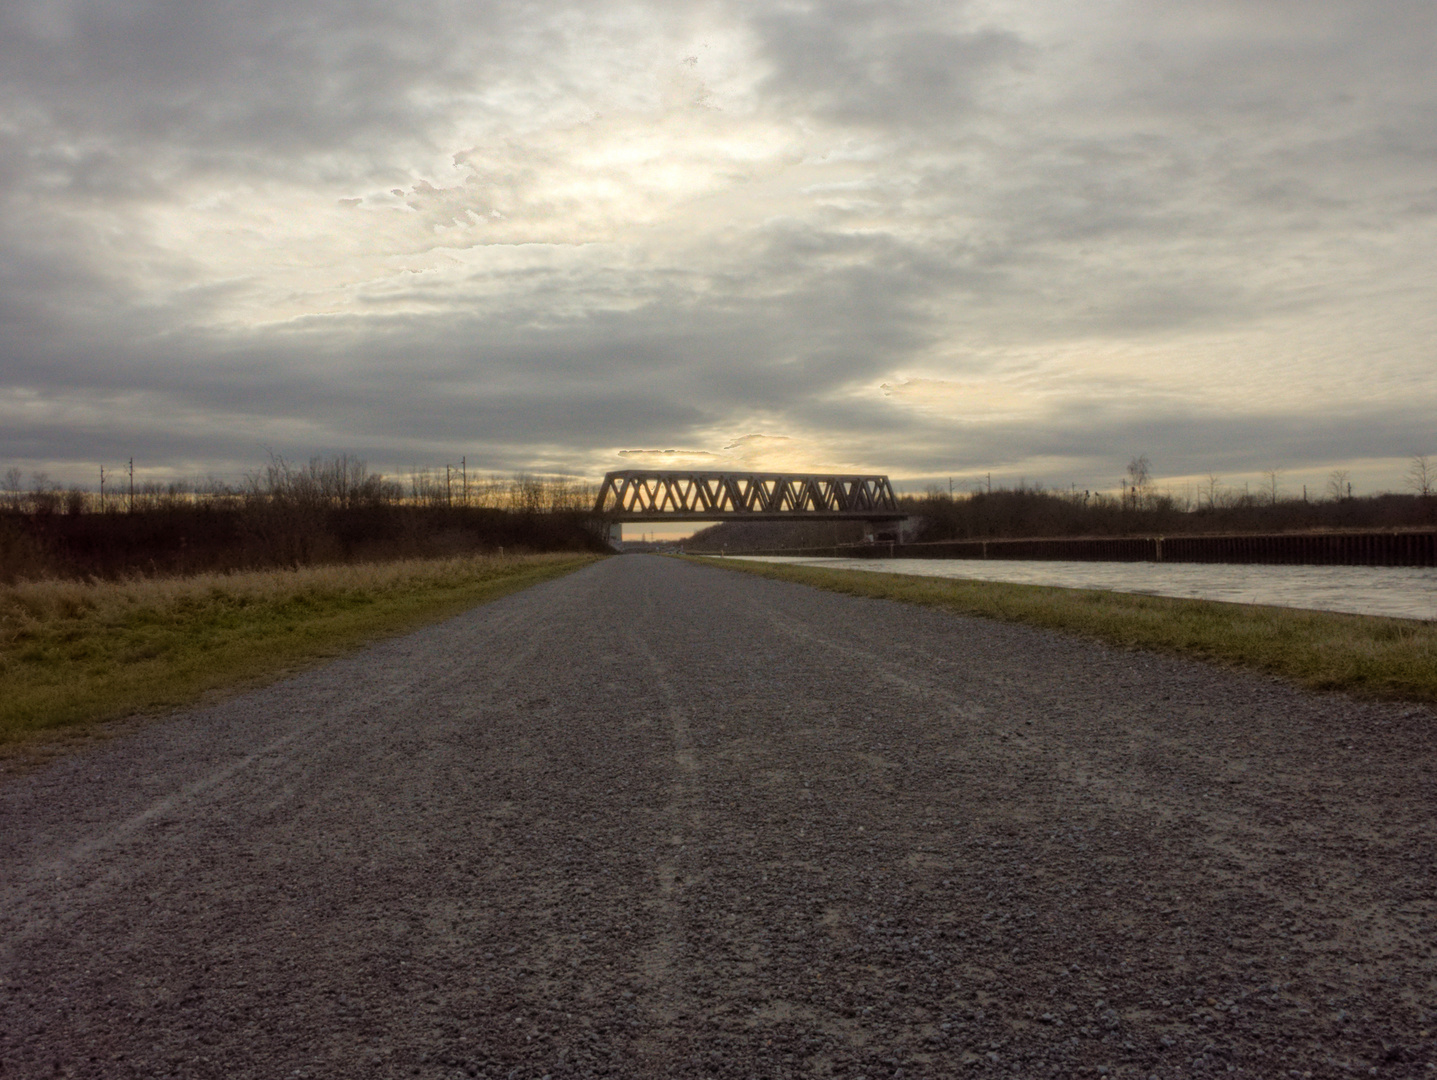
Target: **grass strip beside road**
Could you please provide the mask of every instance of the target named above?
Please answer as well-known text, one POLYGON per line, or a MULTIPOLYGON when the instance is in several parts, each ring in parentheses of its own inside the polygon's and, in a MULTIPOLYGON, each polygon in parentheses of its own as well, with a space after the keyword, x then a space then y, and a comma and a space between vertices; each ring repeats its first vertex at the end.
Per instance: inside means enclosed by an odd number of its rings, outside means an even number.
POLYGON ((1437 624, 1420 621, 1102 591, 799 566, 732 559, 696 558, 692 561, 853 595, 886 599, 1083 635, 1117 646, 1154 650, 1254 669, 1291 679, 1310 689, 1343 692, 1378 699, 1437 703, 1437 624))
POLYGON ((28 743, 118 717, 192 704, 211 692, 273 678, 385 636, 395 634, 572 571, 593 562, 598 556, 569 554, 503 557, 480 556, 108 582, 33 581, 0 587, 0 745, 28 743))

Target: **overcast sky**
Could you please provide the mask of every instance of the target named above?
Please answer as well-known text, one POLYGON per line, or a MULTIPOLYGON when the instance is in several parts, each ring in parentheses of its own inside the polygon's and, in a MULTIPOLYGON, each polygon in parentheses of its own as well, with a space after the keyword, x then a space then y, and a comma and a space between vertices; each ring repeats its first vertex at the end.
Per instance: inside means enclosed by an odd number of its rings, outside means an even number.
POLYGON ((981 476, 1109 488, 1137 453, 1173 484, 1214 471, 1236 485, 1276 466, 1292 488, 1343 467, 1366 487, 1400 489, 1408 457, 1437 451, 1437 12, 1433 0, 1090 0, 1083 2, 689 3, 303 0, 6 0, 0 17, 0 463, 80 482, 134 454, 140 475, 238 475, 272 452, 300 458, 350 450, 384 471, 468 459, 471 469, 585 474, 651 464, 882 470, 909 487, 981 476))

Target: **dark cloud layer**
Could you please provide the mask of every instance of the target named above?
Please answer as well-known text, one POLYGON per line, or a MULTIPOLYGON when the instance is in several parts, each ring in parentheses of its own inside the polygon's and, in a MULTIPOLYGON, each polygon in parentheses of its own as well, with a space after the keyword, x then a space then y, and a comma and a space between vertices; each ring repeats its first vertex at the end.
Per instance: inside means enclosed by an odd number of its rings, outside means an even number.
MULTIPOLYGON (((960 132, 964 121, 983 106, 984 93, 992 73, 1015 67, 1032 51, 1018 35, 997 27, 959 28, 944 25, 942 9, 930 4, 843 2, 800 7, 779 7, 752 20, 773 70, 761 87, 776 109, 816 116, 839 125, 864 125, 890 136, 931 129, 941 132, 960 132)), ((962 5, 949 9, 959 14, 962 5)))
POLYGON ((1088 10, 911 2, 667 7, 630 4, 165 3, 21 0, 0 10, 0 462, 85 477, 95 461, 137 456, 181 471, 228 470, 269 448, 293 455, 352 448, 386 468, 467 456, 484 467, 603 471, 625 447, 686 447, 724 461, 885 469, 912 479, 981 471, 1098 485, 1143 451, 1169 476, 1357 466, 1395 486, 1403 456, 1436 449, 1431 248, 1437 237, 1437 16, 1431 3, 1119 3, 1088 10))

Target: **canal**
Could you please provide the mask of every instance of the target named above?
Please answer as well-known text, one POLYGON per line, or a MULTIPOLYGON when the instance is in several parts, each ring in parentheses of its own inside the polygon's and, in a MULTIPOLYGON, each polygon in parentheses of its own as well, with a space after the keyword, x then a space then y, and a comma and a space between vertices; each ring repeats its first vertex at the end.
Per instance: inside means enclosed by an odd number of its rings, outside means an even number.
POLYGON ((1336 566, 952 559, 858 559, 762 556, 757 560, 842 569, 1080 588, 1437 621, 1437 567, 1336 566))

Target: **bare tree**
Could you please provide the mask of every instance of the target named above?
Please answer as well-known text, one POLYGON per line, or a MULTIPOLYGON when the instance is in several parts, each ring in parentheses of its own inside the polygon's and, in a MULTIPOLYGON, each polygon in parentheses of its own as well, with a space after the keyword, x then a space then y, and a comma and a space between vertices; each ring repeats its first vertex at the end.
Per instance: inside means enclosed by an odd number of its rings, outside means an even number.
POLYGON ((61 492, 57 484, 43 471, 32 473, 31 482, 31 505, 35 513, 57 513, 61 506, 61 492))
POLYGON ((1139 455, 1130 460, 1127 469, 1127 483, 1130 489, 1133 506, 1136 507, 1146 500, 1151 482, 1151 461, 1146 455, 1139 455))
POLYGON ((21 470, 16 467, 11 467, 5 473, 4 482, 11 508, 18 511, 22 504, 22 491, 23 475, 21 470))
POLYGON ((1340 469, 1335 469, 1328 476, 1326 487, 1327 494, 1332 501, 1339 502, 1347 498, 1350 493, 1350 474, 1348 470, 1340 469))
POLYGON ((1414 455, 1406 476, 1408 485, 1422 498, 1431 497, 1437 484, 1437 463, 1433 462, 1430 455, 1414 455))
POLYGON ((542 510, 544 498, 544 484, 542 478, 528 474, 519 474, 510 481, 509 500, 509 508, 515 512, 528 513, 537 513, 542 510))
POLYGON ((1202 486, 1206 494, 1209 509, 1215 508, 1221 487, 1221 478, 1216 474, 1209 471, 1202 486))

